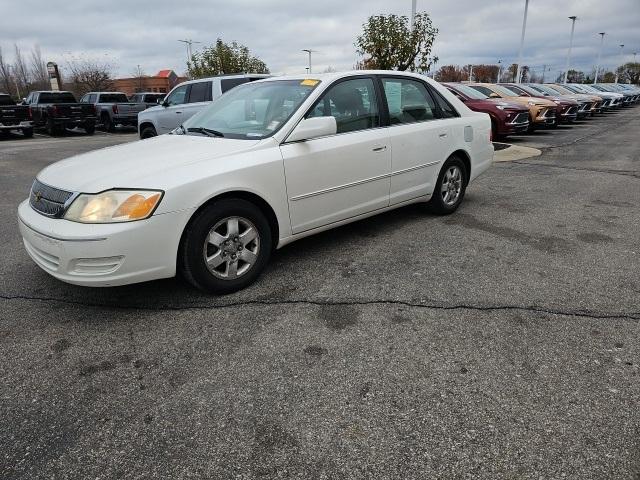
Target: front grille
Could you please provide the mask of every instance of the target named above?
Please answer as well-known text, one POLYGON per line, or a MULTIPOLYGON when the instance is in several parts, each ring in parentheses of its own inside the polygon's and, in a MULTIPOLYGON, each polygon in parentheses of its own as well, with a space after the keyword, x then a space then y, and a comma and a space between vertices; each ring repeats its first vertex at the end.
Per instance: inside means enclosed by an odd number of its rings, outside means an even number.
POLYGON ((580 106, 580 111, 585 111, 590 110, 592 104, 588 102, 580 106))
POLYGON ((571 106, 566 110, 565 115, 572 115, 577 113, 578 109, 578 107, 576 106, 571 106))
POLYGON ((512 123, 515 123, 514 124, 527 122, 529 118, 529 116, 528 112, 523 112, 516 115, 517 116, 513 119, 512 123))
POLYGON ((36 179, 32 186, 30 194, 30 204, 33 209, 46 216, 60 218, 64 213, 65 203, 72 197, 73 193, 43 184, 36 179))

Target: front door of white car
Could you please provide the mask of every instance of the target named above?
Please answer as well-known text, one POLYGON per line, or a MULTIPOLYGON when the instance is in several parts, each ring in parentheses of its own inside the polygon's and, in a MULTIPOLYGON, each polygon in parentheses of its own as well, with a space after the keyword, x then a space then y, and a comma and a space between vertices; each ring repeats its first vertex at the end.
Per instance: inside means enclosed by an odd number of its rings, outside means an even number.
POLYGON ((284 160, 287 191, 293 234, 298 233, 333 223, 389 206, 389 196, 391 165, 391 146, 388 136, 388 129, 381 128, 380 96, 371 77, 360 77, 337 83, 329 88, 307 113, 306 118, 321 116, 335 116, 338 134, 294 143, 285 143, 280 147, 284 160))
POLYGON ((183 118, 184 110, 187 100, 187 95, 189 86, 188 84, 179 86, 172 90, 165 100, 162 109, 157 116, 157 134, 163 134, 168 133, 183 123, 184 119, 183 118))
POLYGON ((389 133, 393 153, 390 198, 391 205, 417 198, 431 193, 436 183, 441 166, 449 153, 451 141, 451 131, 449 122, 441 118, 442 112, 436 105, 434 98, 422 81, 403 77, 383 77, 382 83, 388 107, 390 128, 389 133))

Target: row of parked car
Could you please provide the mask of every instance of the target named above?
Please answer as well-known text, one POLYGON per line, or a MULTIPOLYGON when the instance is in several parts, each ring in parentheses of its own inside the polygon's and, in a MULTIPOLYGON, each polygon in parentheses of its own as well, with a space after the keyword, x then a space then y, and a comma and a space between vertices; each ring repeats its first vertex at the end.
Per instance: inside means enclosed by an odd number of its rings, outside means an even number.
MULTIPOLYGON (((78 127, 93 135, 96 125, 111 133, 119 125, 137 127, 141 139, 149 138, 172 131, 197 112, 235 86, 269 76, 256 74, 206 78, 185 82, 177 86, 167 94, 148 92, 138 93, 129 98, 122 92, 88 92, 78 102, 71 92, 34 91, 18 106, 9 95, 0 93, 0 132, 6 134, 12 130, 21 130, 25 136, 32 137, 34 128, 44 128, 51 136, 60 135, 67 129, 78 127)), ((493 139, 534 131, 540 128, 556 128, 563 123, 571 123, 582 118, 637 103, 640 99, 640 87, 623 84, 571 84, 501 83, 497 84, 464 82, 442 84, 472 110, 489 114, 492 124, 493 139)))
POLYGON ((446 87, 472 110, 489 114, 491 118, 493 139, 499 139, 510 135, 531 132, 540 128, 556 128, 561 124, 569 124, 596 114, 634 104, 640 101, 640 88, 631 85, 619 84, 570 84, 502 83, 498 84, 480 83, 443 83, 446 87))
POLYGON ((230 89, 240 84, 264 78, 270 75, 235 75, 202 79, 185 82, 177 86, 168 94, 149 92, 137 93, 129 97, 123 92, 89 92, 78 101, 72 93, 67 91, 33 91, 19 105, 7 94, 0 93, 0 132, 6 135, 12 130, 21 131, 27 137, 31 137, 35 128, 45 129, 49 135, 55 136, 63 134, 66 129, 80 128, 90 135, 95 132, 96 127, 100 127, 109 132, 114 131, 117 125, 138 127, 141 138, 147 138, 173 130, 185 120, 230 89), (143 116, 140 114, 148 109, 152 110, 143 116))

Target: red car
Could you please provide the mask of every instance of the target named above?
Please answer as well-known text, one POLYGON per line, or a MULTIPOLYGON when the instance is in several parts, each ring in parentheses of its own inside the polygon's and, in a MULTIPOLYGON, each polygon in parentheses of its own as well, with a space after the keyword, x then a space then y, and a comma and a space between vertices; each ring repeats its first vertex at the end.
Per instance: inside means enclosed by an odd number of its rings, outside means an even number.
POLYGON ((493 139, 515 134, 526 133, 529 126, 529 110, 524 106, 506 101, 502 99, 493 99, 474 89, 464 84, 456 83, 444 83, 442 84, 455 95, 472 110, 475 111, 489 114, 491 118, 493 139))
POLYGON ((557 105, 556 112, 556 121, 553 127, 557 127, 560 122, 565 123, 573 123, 577 118, 580 104, 576 101, 566 97, 556 96, 547 96, 526 85, 509 83, 501 83, 501 85, 510 89, 522 96, 542 98, 553 101, 557 105))

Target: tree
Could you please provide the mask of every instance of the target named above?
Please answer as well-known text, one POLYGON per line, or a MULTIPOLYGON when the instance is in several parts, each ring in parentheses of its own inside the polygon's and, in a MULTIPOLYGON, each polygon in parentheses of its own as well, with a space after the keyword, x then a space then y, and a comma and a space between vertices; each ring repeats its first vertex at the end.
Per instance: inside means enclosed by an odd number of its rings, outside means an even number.
POLYGON ((62 79, 65 88, 71 91, 77 96, 81 96, 90 91, 100 91, 111 90, 113 83, 113 73, 115 66, 108 61, 94 58, 80 57, 72 57, 66 61, 65 70, 65 74, 62 79))
POLYGON ((458 66, 454 65, 447 65, 442 67, 435 73, 434 77, 437 81, 442 82, 459 82, 463 81, 468 80, 468 72, 458 66))
POLYGON ((218 38, 215 44, 208 47, 199 52, 194 53, 191 58, 187 63, 188 73, 191 78, 199 78, 211 76, 227 74, 250 73, 269 73, 269 70, 264 62, 258 58, 252 55, 247 47, 234 42, 227 44, 218 38))
POLYGON ((497 65, 488 65, 483 64, 479 65, 473 65, 472 77, 474 81, 491 83, 497 81, 499 69, 500 67, 497 65))
POLYGON ((617 68, 616 71, 619 77, 619 82, 624 83, 631 83, 636 84, 640 83, 640 63, 629 62, 617 68))
POLYGON ((50 88, 50 82, 46 64, 42 58, 40 47, 36 45, 31 52, 30 81, 30 90, 45 90, 50 88))
POLYGON ((2 51, 0 46, 0 89, 9 94, 12 95, 12 92, 15 92, 15 84, 11 65, 5 61, 2 51))
POLYGON ((428 72, 436 59, 430 57, 432 46, 438 32, 437 28, 433 27, 431 19, 426 12, 416 13, 413 29, 409 26, 409 21, 406 16, 390 15, 383 15, 371 16, 363 26, 363 34, 357 37, 355 44, 358 53, 364 57, 361 63, 364 68, 373 69, 428 72))
MULTIPOLYGON (((567 83, 584 83, 586 76, 584 72, 570 69, 567 74, 567 83)), ((562 73, 557 77, 556 82, 564 82, 564 73, 562 73)))

